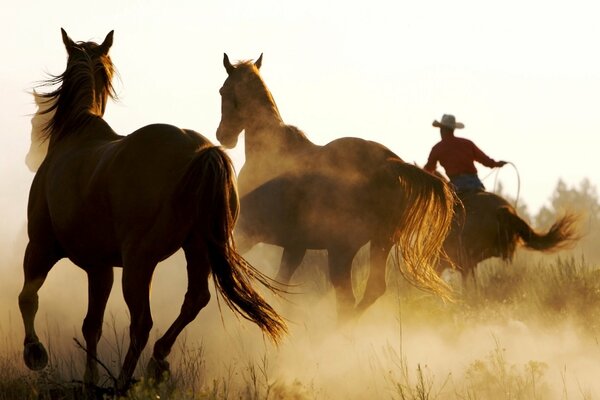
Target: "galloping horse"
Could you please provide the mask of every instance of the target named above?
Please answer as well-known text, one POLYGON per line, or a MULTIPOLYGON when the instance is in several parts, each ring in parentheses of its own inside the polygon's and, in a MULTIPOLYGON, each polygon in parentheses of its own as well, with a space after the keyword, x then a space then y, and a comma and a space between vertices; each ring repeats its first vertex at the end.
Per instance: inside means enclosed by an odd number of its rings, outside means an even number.
POLYGON ((404 261, 403 273, 412 283, 436 293, 447 294, 446 289, 434 270, 453 216, 453 195, 445 182, 401 160, 398 156, 381 144, 356 138, 340 138, 324 146, 315 145, 298 129, 283 122, 272 96, 259 74, 262 56, 254 63, 247 61, 232 65, 225 53, 223 62, 228 75, 220 91, 222 98, 222 117, 216 135, 223 146, 231 148, 237 144, 239 134, 245 129, 245 163, 238 176, 241 201, 241 215, 236 228, 236 240, 241 249, 247 249, 259 242, 283 246, 283 256, 276 280, 287 283, 302 260, 307 249, 327 249, 330 278, 336 291, 338 312, 343 317, 363 311, 385 292, 385 265, 390 250, 395 243, 404 261), (358 249, 370 241, 371 269, 364 296, 358 305, 351 290, 351 263, 358 249))
POLYGON ((149 299, 151 279, 157 263, 183 248, 187 262, 188 288, 179 316, 155 345, 149 368, 150 374, 159 377, 168 369, 167 357, 178 335, 210 300, 208 281, 211 272, 216 287, 230 307, 259 326, 274 341, 287 329, 280 317, 251 286, 252 279, 271 287, 268 279, 244 261, 233 246, 232 233, 239 206, 232 163, 223 151, 196 132, 162 124, 148 125, 126 136, 117 135, 102 118, 108 98, 114 95, 111 83, 113 65, 108 53, 113 41, 112 30, 100 45, 93 42, 73 42, 62 29, 62 36, 68 55, 66 70, 46 83, 60 85, 56 90, 42 95, 51 105, 46 111, 54 113, 45 128, 48 142, 48 152, 33 180, 28 207, 28 243, 24 260, 24 283, 19 302, 25 328, 24 361, 29 368, 39 370, 47 364, 48 356, 35 331, 34 320, 38 305, 38 292, 51 268, 58 260, 67 257, 88 273, 89 305, 82 329, 88 352, 84 380, 89 385, 98 380, 96 357, 106 303, 113 283, 113 266, 123 267, 123 294, 131 316, 130 343, 118 380, 119 390, 127 387, 142 351, 147 342, 152 323, 149 299))
MULTIPOLYGON (((527 222, 518 216, 516 210, 503 198, 493 193, 481 191, 474 191, 461 194, 462 205, 458 204, 451 230, 444 244, 444 248, 449 258, 461 273, 464 282, 469 275, 474 276, 475 268, 479 262, 492 257, 500 257, 505 260, 512 260, 517 245, 522 245, 532 250, 549 251, 561 249, 567 246, 576 239, 574 227, 575 217, 571 215, 565 215, 552 225, 546 233, 539 233, 532 229, 527 222)), ((439 266, 440 273, 448 266, 448 262, 441 262, 439 266)))

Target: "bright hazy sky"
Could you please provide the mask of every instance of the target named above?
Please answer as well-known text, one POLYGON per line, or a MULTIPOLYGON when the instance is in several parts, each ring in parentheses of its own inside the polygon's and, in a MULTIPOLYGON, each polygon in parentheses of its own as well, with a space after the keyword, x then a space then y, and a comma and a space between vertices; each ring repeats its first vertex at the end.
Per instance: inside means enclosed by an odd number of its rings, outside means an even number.
MULTIPOLYGON (((25 92, 48 73, 60 74, 65 68, 66 56, 59 29, 64 27, 73 40, 102 40, 112 28, 116 31, 111 55, 122 79, 116 85, 121 101, 109 104, 105 117, 117 132, 126 134, 148 123, 163 122, 197 130, 212 139, 220 118, 220 99, 218 91, 226 76, 222 63, 223 51, 233 60, 256 58, 264 52, 262 74, 286 122, 300 127, 314 141, 322 144, 340 136, 358 136, 384 143, 407 161, 424 164, 430 149, 439 139, 439 131, 430 125, 444 113, 453 113, 467 128, 457 133, 473 140, 492 158, 513 161, 521 177, 521 198, 534 213, 549 200, 559 178, 574 186, 587 176, 596 186, 600 181, 597 158, 600 132, 600 12, 594 1, 384 1, 197 1, 55 1, 50 2, 14 1, 2 5, 0 81, 0 151, 1 205, 5 223, 19 225, 25 220, 26 199, 32 176, 23 162, 29 145, 30 115, 34 110, 32 97, 25 92)), ((508 193, 517 194, 516 171, 508 166, 498 173, 508 193)), ((243 160, 240 149, 231 152, 239 167, 243 160)), ((493 174, 483 182, 491 189, 495 183, 493 174)), ((490 170, 480 166, 480 177, 486 177, 490 170)))

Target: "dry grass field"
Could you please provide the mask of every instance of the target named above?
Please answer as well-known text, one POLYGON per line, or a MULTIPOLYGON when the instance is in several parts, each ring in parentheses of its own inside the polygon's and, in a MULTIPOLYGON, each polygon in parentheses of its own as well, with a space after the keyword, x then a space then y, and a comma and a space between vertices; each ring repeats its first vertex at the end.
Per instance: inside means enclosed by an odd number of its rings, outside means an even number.
MULTIPOLYGON (((291 331, 280 347, 274 347, 263 338, 256 327, 236 318, 225 308, 220 312, 216 297, 183 334, 170 357, 172 375, 167 381, 157 385, 142 378, 152 339, 138 368, 139 383, 123 398, 130 399, 559 399, 592 399, 600 395, 598 334, 600 327, 600 272, 582 258, 575 256, 539 256, 521 251, 512 266, 493 260, 480 265, 476 281, 457 286, 457 302, 445 303, 402 282, 390 267, 387 294, 358 320, 342 325, 336 323, 334 297, 323 272, 324 257, 316 252, 309 255, 296 276, 293 295, 270 299, 288 319, 291 331)), ((100 389, 86 393, 81 386, 84 351, 73 339, 81 341, 80 324, 85 311, 86 297, 83 274, 71 265, 59 265, 40 294, 39 328, 50 353, 50 366, 40 373, 28 372, 21 359, 21 323, 14 304, 9 304, 1 322, 0 399, 55 399, 114 398, 112 377, 116 375, 127 343, 128 318, 117 286, 113 290, 98 356, 105 366, 100 389)), ((183 295, 185 284, 184 269, 179 255, 158 268, 153 289, 154 326, 153 337, 157 337, 175 315, 183 295)), ((253 262, 274 269, 280 252, 264 245, 249 256, 253 262)), ((356 258, 354 271, 355 289, 360 292, 365 272, 361 265, 367 256, 364 251, 356 258)), ((18 287, 4 292, 3 301, 17 301, 6 296, 18 287)))

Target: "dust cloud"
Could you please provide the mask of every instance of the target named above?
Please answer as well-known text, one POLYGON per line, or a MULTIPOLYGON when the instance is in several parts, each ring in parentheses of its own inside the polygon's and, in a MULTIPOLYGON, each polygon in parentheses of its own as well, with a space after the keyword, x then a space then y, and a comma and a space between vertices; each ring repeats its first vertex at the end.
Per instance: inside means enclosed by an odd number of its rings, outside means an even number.
MULTIPOLYGON (((285 316, 291 331, 278 348, 268 342, 256 326, 234 315, 214 294, 209 304, 179 338, 169 359, 175 379, 186 388, 233 397, 313 399, 416 398, 460 399, 465 398, 532 399, 591 398, 600 395, 599 368, 600 349, 596 334, 600 321, 595 311, 598 276, 590 273, 591 284, 569 278, 567 286, 541 280, 538 271, 526 276, 522 292, 515 294, 499 293, 498 286, 512 286, 517 265, 498 282, 489 279, 486 287, 472 290, 464 301, 451 304, 409 287, 390 269, 387 293, 355 321, 339 324, 336 317, 335 296, 327 278, 325 253, 309 251, 285 295, 265 294, 274 307, 285 316), (568 300, 555 299, 552 294, 565 291, 568 300), (541 307, 540 297, 553 299, 541 307), (426 391, 430 397, 417 397, 426 391)), ((87 306, 87 280, 85 272, 64 259, 53 268, 39 293, 40 305, 36 322, 38 333, 50 352, 51 364, 65 380, 81 379, 85 354, 72 342, 74 337, 82 341, 81 327, 87 306)), ((27 371, 20 358, 23 330, 16 300, 23 281, 21 264, 27 240, 25 225, 26 178, 16 187, 7 187, 13 180, 5 179, 3 204, 7 216, 0 228, 0 335, 0 361, 13 360, 24 376, 37 376, 27 371)), ((150 341, 138 367, 137 376, 142 374, 154 341, 164 333, 178 314, 187 285, 184 256, 179 252, 156 268, 153 282, 151 304, 154 322, 150 341)), ((108 305, 99 350, 99 358, 116 374, 128 342, 129 319, 120 286, 121 269, 115 269, 115 282, 108 305)), ((269 276, 275 276, 281 255, 281 248, 259 244, 245 256, 269 276)), ((363 249, 356 258, 353 273, 355 291, 360 295, 368 272, 365 267, 368 250, 363 249)), ((523 251, 515 264, 536 265, 555 262, 553 257, 536 258, 523 251)))
MULTIPOLYGON (((252 392, 260 397, 310 399, 415 398, 420 391, 427 391, 430 397, 443 399, 466 398, 470 392, 477 398, 527 398, 559 399, 571 396, 589 398, 600 394, 600 383, 597 379, 600 350, 595 334, 567 315, 525 315, 501 304, 477 305, 444 303, 399 281, 393 270, 388 274, 388 292, 356 321, 340 324, 336 320, 335 297, 326 277, 326 260, 323 252, 310 252, 294 278, 288 294, 277 296, 265 293, 271 302, 287 319, 291 331, 279 347, 272 346, 254 325, 237 317, 213 296, 209 304, 181 335, 169 359, 175 376, 187 387, 212 388, 233 397, 249 397, 252 392)), ((80 330, 87 304, 87 286, 85 273, 67 261, 61 261, 51 272, 41 292, 37 324, 43 342, 47 344, 56 365, 65 370, 66 379, 81 379, 84 355, 74 344, 72 337, 82 338, 80 330)), ((141 375, 153 343, 176 317, 186 288, 185 261, 181 252, 159 265, 154 276, 151 301, 154 323, 151 339, 138 369, 141 375)), ((3 259, 0 331, 4 336, 2 355, 21 351, 22 329, 16 300, 22 280, 19 259, 26 241, 22 228, 12 253, 3 259)), ((116 374, 127 340, 128 317, 121 293, 119 269, 115 269, 115 284, 108 306, 99 356, 116 374)), ((282 249, 259 244, 246 257, 269 275, 275 275, 282 249)), ((355 291, 361 292, 361 282, 366 274, 363 264, 368 250, 362 249, 354 265, 355 291)))

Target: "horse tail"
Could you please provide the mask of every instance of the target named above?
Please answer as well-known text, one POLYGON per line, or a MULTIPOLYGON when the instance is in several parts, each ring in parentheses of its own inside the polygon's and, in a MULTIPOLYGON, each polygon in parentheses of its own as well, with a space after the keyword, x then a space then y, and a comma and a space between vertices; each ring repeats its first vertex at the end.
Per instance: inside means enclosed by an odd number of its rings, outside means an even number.
POLYGON ((550 251, 562 249, 570 246, 577 238, 575 231, 576 216, 569 214, 558 219, 550 228, 546 233, 539 233, 532 229, 529 224, 517 215, 513 209, 505 206, 499 209, 499 220, 504 229, 500 229, 501 237, 502 241, 512 242, 512 246, 508 245, 504 246, 503 258, 511 258, 514 251, 515 241, 509 237, 516 235, 523 243, 528 248, 541 251, 550 251))
POLYGON ((198 206, 198 220, 202 226, 201 230, 207 240, 208 254, 215 286, 228 306, 244 318, 256 324, 277 344, 287 329, 285 322, 253 287, 252 283, 256 280, 270 290, 276 290, 269 279, 243 258, 236 250, 233 238, 233 230, 239 210, 239 205, 235 175, 231 160, 220 147, 209 145, 199 150, 189 166, 183 181, 182 189, 195 190, 195 196, 198 206))
POLYGON ((454 213, 455 195, 447 183, 418 167, 398 160, 391 159, 394 175, 399 181, 401 194, 394 237, 398 259, 402 258, 404 262, 404 267, 399 269, 403 276, 411 283, 416 286, 442 296, 446 299, 451 299, 451 290, 436 272, 441 256, 444 256, 443 245, 450 229, 454 213))

